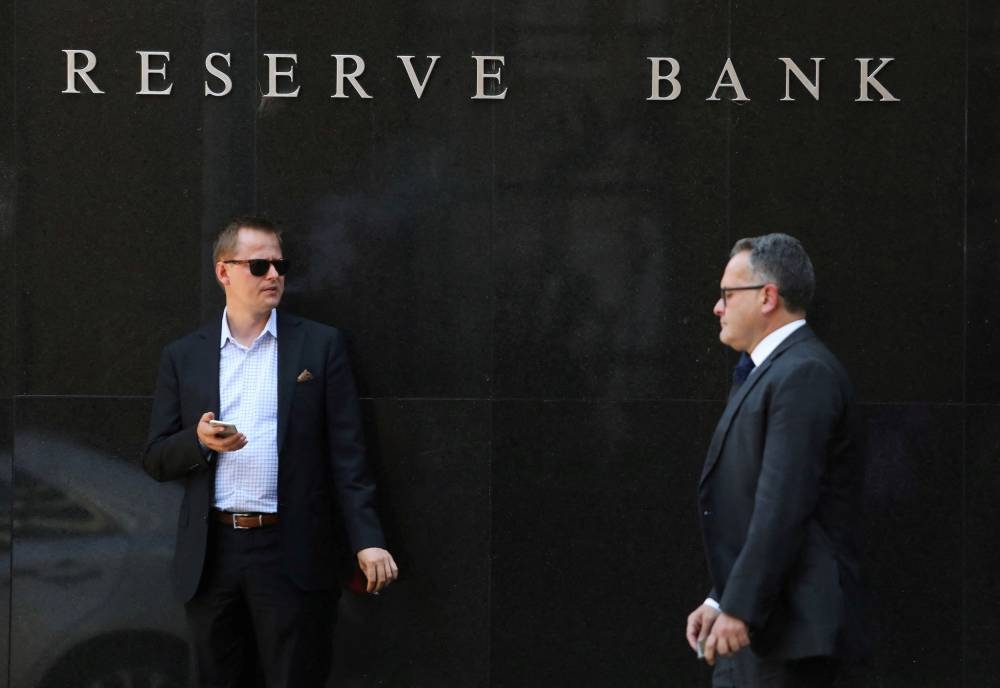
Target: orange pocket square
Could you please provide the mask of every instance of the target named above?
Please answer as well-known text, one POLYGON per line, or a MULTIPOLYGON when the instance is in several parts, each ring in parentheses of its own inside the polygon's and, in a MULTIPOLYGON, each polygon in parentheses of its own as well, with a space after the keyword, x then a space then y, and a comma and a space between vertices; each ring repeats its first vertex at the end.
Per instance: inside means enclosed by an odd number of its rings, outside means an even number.
POLYGON ((314 376, 308 369, 304 369, 297 377, 297 382, 306 382, 312 380, 314 376))

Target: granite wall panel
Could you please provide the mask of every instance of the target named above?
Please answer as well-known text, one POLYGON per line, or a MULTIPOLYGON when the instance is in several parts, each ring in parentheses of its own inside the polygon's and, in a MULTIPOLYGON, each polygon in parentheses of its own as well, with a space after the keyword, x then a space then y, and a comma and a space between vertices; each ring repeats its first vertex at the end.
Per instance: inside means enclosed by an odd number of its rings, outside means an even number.
MULTIPOLYGON (((197 322, 201 155, 200 124, 202 59, 190 48, 189 37, 201 35, 201 14, 194 8, 151 3, 118 2, 73 4, 44 2, 16 4, 18 89, 16 154, 18 162, 17 229, 18 336, 16 392, 36 394, 147 394, 162 343, 197 322), (172 50, 168 73, 173 85, 170 96, 136 95, 140 87, 138 50, 172 50), (104 93, 66 94, 66 48, 92 50, 97 62, 91 78, 104 93), (106 335, 83 338, 83 333, 96 331, 106 335)), ((164 81, 151 77, 151 88, 165 88, 164 81)))
MULTIPOLYGON (((8 675, 9 668, 11 576, 11 466, 13 446, 12 419, 15 386, 16 294, 16 269, 9 269, 6 287, 0 294, 0 682, 8 675)), ((15 131, 16 78, 14 40, 14 3, 6 3, 0 9, 0 255, 4 256, 9 265, 16 265, 16 249, 14 237, 16 180, 15 131)))
POLYGON ((965 13, 946 1, 921 2, 920 17, 904 30, 884 31, 878 27, 892 26, 908 3, 842 3, 808 11, 777 1, 733 6, 733 58, 751 101, 734 110, 732 190, 734 237, 781 231, 801 237, 817 265, 818 285, 814 321, 854 374, 862 398, 877 401, 959 401, 962 397, 962 316, 958 306, 963 286, 963 165, 965 13), (811 57, 822 57, 819 101, 814 100, 793 77, 790 92, 795 101, 785 103, 785 76, 779 57, 791 57, 812 78, 811 57), (881 95, 871 89, 872 102, 860 102, 860 58, 895 57, 877 76, 898 102, 881 102, 881 95), (932 357, 938 365, 922 365, 932 357), (873 336, 857 337, 860 330, 873 336))
POLYGON ((867 622, 873 653, 869 665, 852 674, 845 685, 898 687, 941 686, 959 678, 964 655, 962 630, 966 587, 963 566, 965 452, 963 442, 963 412, 960 406, 909 404, 905 405, 864 405, 863 410, 867 426, 865 496, 862 514, 862 558, 867 597, 867 622), (928 601, 927 605, 913 604, 914 600, 928 601))
POLYGON ((400 568, 400 580, 378 598, 345 594, 341 600, 334 652, 335 685, 452 686, 484 687, 489 685, 490 527, 491 520, 490 475, 490 406, 485 402, 432 400, 422 401, 373 400, 365 403, 370 459, 378 481, 380 514, 390 548, 400 568))
POLYGON ((692 685, 708 676, 685 642, 685 617, 702 602, 710 587, 702 553, 695 496, 705 445, 723 405, 715 402, 607 402, 527 400, 494 403, 492 628, 491 686, 661 686, 667 676, 677 685, 692 685))
MULTIPOLYGON (((10 264, 15 264, 16 259, 14 238, 16 175, 14 118, 16 98, 16 78, 14 54, 14 5, 8 2, 0 11, 0 100, 0 253, 7 258, 10 264)), ((14 393, 15 387, 15 299, 16 289, 15 270, 8 270, 7 288, 0 295, 0 398, 8 398, 14 393)))
POLYGON ((1000 75, 1000 51, 997 47, 1000 36, 1000 9, 991 2, 970 2, 967 102, 968 106, 966 183, 968 198, 967 210, 966 277, 962 293, 966 322, 966 402, 1000 404, 1000 369, 995 362, 1000 348, 1000 294, 993 286, 1000 261, 1000 176, 997 172, 997 161, 1000 157, 1000 135, 995 124, 1000 101, 996 86, 1000 75))
POLYGON ((963 482, 965 527, 962 541, 964 552, 964 596, 962 608, 963 628, 963 686, 989 685, 996 675, 990 639, 996 633, 1000 611, 1000 586, 996 573, 1000 565, 1000 554, 995 542, 996 521, 998 513, 997 496, 1000 492, 1000 440, 996 431, 1000 424, 1000 406, 971 406, 966 413, 966 443, 967 459, 963 482))
POLYGON ((493 242, 495 273, 495 393, 502 398, 700 398, 723 395, 723 357, 711 346, 716 269, 726 252, 726 109, 683 92, 677 102, 646 101, 651 94, 650 56, 677 55, 691 81, 703 80, 725 52, 725 10, 691 2, 675 3, 670 11, 650 4, 566 3, 555 9, 515 1, 497 4, 497 43, 513 55, 506 73, 512 86, 506 103, 496 111, 496 226, 493 242))
POLYGON ((355 360, 363 394, 374 396, 481 398, 489 395, 492 326, 490 233, 491 229, 492 103, 470 102, 476 75, 471 54, 488 53, 491 43, 489 8, 455 1, 427 5, 383 4, 339 6, 313 2, 289 21, 284 3, 261 3, 258 20, 260 50, 297 53, 296 83, 301 89, 298 98, 262 98, 258 119, 258 199, 260 210, 281 220, 288 229, 286 252, 295 263, 286 296, 288 306, 348 330, 357 344, 355 360), (336 98, 336 54, 359 55, 366 70, 357 80, 370 100, 347 87, 347 98, 336 98), (414 55, 413 67, 421 78, 431 63, 426 55, 439 55, 419 100, 397 55, 414 55))
MULTIPOLYGON (((920 19, 907 23, 905 30, 883 30, 897 22, 909 3, 842 3, 809 9, 776 0, 762 3, 733 3, 732 58, 750 101, 733 108, 732 185, 732 238, 781 230, 803 239, 818 273, 817 299, 809 317, 852 372, 862 399, 876 401, 960 401, 962 397, 963 322, 960 307, 963 286, 965 13, 946 0, 921 2, 920 19), (895 57, 876 76, 899 102, 883 102, 873 87, 869 95, 874 102, 860 102, 860 58, 895 57), (795 101, 785 101, 785 76, 780 57, 790 57, 812 78, 811 57, 821 57, 820 98, 815 101, 793 76, 789 92, 795 101)), ((733 89, 722 89, 719 97, 732 98, 733 89)))

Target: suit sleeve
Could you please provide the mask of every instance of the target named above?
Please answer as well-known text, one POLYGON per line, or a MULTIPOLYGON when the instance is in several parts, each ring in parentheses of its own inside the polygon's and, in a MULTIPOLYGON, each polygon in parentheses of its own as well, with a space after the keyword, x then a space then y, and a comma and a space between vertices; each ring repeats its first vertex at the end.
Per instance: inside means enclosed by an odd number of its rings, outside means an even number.
POLYGON ((356 552, 369 547, 385 547, 385 541, 375 507, 375 484, 368 469, 362 427, 360 406, 343 337, 336 331, 328 353, 326 382, 327 410, 327 429, 333 481, 345 528, 352 550, 356 552))
POLYGON ((153 401, 148 440, 143 453, 143 467, 149 475, 158 481, 167 481, 181 478, 192 472, 208 467, 210 456, 206 457, 198 441, 195 426, 182 427, 181 406, 178 381, 175 364, 168 346, 161 355, 153 401))
POLYGON ((797 557, 804 542, 807 526, 817 506, 832 435, 840 418, 844 400, 835 372, 818 361, 809 361, 796 369, 775 387, 767 413, 762 462, 755 495, 754 507, 744 545, 730 573, 720 603, 723 611, 744 621, 752 628, 763 627, 777 600, 790 568, 797 557))

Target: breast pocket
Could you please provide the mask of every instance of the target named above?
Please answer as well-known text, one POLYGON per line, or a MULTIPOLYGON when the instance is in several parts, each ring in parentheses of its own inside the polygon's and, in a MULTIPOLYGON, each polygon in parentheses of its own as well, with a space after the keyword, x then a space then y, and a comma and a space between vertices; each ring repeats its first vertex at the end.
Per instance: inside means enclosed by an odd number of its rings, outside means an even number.
POLYGON ((296 379, 293 389, 293 408, 314 408, 323 401, 324 382, 320 376, 314 373, 313 376, 307 379, 296 379))

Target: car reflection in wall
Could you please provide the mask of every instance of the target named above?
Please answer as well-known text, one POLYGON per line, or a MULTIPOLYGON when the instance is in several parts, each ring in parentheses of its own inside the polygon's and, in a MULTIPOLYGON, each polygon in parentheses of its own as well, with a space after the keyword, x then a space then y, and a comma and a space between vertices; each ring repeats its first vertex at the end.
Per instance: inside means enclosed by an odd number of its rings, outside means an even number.
POLYGON ((150 480, 136 462, 109 455, 80 444, 26 432, 17 434, 14 473, 10 680, 11 688, 182 688, 189 685, 189 662, 182 607, 171 594, 170 571, 180 494, 179 486, 165 486, 150 480))

